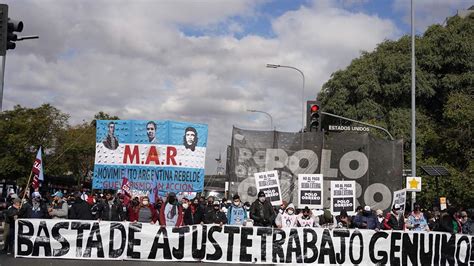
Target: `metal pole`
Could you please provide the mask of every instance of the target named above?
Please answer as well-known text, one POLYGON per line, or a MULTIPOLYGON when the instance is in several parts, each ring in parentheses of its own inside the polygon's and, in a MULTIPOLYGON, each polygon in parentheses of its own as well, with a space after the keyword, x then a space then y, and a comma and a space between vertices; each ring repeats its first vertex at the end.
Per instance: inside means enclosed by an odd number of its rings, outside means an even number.
MULTIPOLYGON (((415 177, 416 175, 416 106, 415 95, 416 97, 415 90, 415 73, 416 69, 415 60, 415 20, 414 22, 415 16, 414 9, 413 0, 411 0, 411 52, 412 50, 411 57, 411 160, 412 176, 415 177)), ((412 210, 416 199, 416 192, 412 192, 412 210)))
POLYGON ((248 112, 256 112, 266 114, 270 119, 271 126, 270 129, 273 130, 273 121, 272 117, 269 113, 262 111, 259 110, 247 109, 248 112))
POLYGON ((3 110, 3 100, 4 82, 5 65, 6 61, 6 55, 5 55, 3 56, 2 57, 2 70, 0 72, 0 107, 0 112, 4 111, 3 110))
POLYGON ((325 112, 321 112, 322 114, 338 118, 346 120, 357 123, 361 124, 378 129, 379 129, 387 133, 391 140, 394 140, 393 136, 390 134, 388 130, 379 126, 374 125, 359 121, 352 119, 337 115, 325 112))
POLYGON ((283 65, 270 64, 266 64, 267 68, 280 68, 278 67, 285 68, 289 68, 297 71, 301 74, 303 83, 302 84, 302 125, 301 132, 305 131, 304 130, 304 128, 305 120, 304 122, 305 106, 305 99, 304 95, 305 83, 305 77, 303 72, 299 69, 295 67, 283 65))

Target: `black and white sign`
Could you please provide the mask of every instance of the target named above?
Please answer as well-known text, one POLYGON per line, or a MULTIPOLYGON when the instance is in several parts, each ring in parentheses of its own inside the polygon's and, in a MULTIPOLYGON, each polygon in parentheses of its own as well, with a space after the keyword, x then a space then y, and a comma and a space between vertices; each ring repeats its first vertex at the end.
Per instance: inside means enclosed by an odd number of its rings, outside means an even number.
POLYGON ((94 221, 23 219, 17 221, 15 237, 15 256, 36 259, 44 258, 109 260, 175 261, 263 264, 308 264, 409 265, 472 265, 474 253, 474 236, 470 235, 423 232, 383 231, 367 230, 328 229, 305 227, 279 229, 275 228, 208 225, 201 225, 177 227, 162 227, 145 223, 94 221))
POLYGON ((349 215, 354 214, 355 210, 355 197, 356 193, 355 186, 355 181, 331 181, 331 211, 334 215, 338 215, 342 210, 346 210, 349 215))
POLYGON ((280 185, 279 180, 278 171, 274 170, 275 171, 261 172, 254 174, 257 190, 258 191, 263 191, 268 199, 269 199, 272 205, 281 205, 282 202, 280 185))
POLYGON ((405 211, 406 199, 406 189, 404 189, 400 190, 394 191, 393 202, 392 206, 395 204, 399 204, 400 206, 400 210, 403 214, 404 209, 405 211))
POLYGON ((298 189, 299 195, 298 200, 298 207, 301 208, 307 207, 313 209, 323 209, 323 174, 298 174, 298 189))

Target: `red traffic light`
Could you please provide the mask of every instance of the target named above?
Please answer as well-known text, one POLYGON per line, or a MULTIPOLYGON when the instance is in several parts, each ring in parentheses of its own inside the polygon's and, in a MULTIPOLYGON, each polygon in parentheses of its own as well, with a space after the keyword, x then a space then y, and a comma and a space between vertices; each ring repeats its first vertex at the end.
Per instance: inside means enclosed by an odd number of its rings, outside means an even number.
POLYGON ((319 106, 317 105, 312 105, 310 109, 312 113, 313 112, 317 112, 319 110, 319 106))

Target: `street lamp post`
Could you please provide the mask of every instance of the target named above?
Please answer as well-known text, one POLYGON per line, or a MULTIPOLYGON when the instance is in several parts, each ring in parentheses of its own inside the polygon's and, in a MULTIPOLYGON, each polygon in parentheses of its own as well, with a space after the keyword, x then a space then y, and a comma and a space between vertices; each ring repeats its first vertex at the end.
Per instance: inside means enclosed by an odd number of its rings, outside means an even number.
POLYGON ((302 103, 301 101, 302 107, 302 127, 301 132, 305 131, 304 130, 304 126, 305 122, 304 122, 305 104, 304 90, 305 84, 305 77, 303 72, 299 69, 295 67, 282 65, 272 64, 266 64, 266 67, 269 68, 288 68, 293 69, 297 71, 301 74, 303 83, 302 88, 302 103))
POLYGON ((273 130, 273 120, 272 116, 268 113, 263 111, 251 109, 247 109, 248 112, 254 112, 266 114, 270 119, 271 126, 271 130, 273 130))

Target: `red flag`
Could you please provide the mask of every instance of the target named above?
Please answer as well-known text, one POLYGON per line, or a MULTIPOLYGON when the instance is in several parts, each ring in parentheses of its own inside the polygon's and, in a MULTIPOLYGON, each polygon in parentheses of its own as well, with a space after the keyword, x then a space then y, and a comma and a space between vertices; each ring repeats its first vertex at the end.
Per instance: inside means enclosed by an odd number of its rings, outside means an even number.
POLYGON ((41 151, 41 147, 40 147, 37 154, 32 170, 33 176, 32 186, 35 191, 37 191, 39 187, 40 181, 44 181, 43 171, 42 156, 41 151))
POLYGON ((126 196, 131 197, 131 193, 130 189, 131 185, 129 180, 127 179, 129 178, 123 177, 122 180, 122 184, 121 189, 125 194, 126 196))

